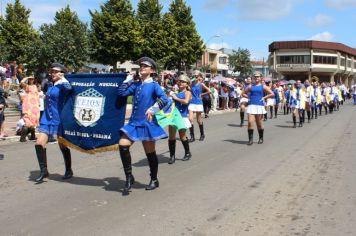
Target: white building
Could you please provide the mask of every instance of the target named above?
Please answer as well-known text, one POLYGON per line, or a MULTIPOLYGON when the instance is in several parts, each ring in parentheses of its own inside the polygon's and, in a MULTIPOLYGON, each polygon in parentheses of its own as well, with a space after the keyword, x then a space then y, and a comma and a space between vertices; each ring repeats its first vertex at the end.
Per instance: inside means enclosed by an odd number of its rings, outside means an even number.
POLYGON ((269 66, 274 78, 280 78, 299 80, 311 79, 312 76, 317 76, 320 81, 326 81, 324 82, 334 81, 350 85, 355 80, 356 72, 356 49, 340 43, 316 41, 284 41, 282 42, 274 42, 269 45, 269 50, 270 54, 269 59, 269 66))

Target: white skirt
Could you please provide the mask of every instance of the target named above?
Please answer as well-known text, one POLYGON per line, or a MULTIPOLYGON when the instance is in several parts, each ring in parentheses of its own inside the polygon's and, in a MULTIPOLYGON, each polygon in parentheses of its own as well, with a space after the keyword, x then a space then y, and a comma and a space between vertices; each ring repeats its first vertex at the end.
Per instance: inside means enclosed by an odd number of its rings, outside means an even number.
POLYGON ((266 106, 272 106, 276 105, 276 99, 274 98, 268 98, 267 101, 266 106))
POLYGON ((202 112, 204 111, 203 106, 202 104, 189 104, 188 109, 189 110, 195 112, 202 112))
POLYGON ((239 103, 241 104, 244 103, 248 103, 249 101, 249 99, 244 97, 241 98, 239 103))
POLYGON ((187 129, 190 129, 188 128, 192 127, 191 123, 188 117, 183 117, 183 121, 187 129))
POLYGON ((265 114, 267 113, 264 106, 256 105, 252 105, 250 104, 247 109, 246 112, 249 114, 255 115, 256 114, 265 114))
POLYGON ((293 109, 299 109, 299 110, 303 109, 304 111, 305 107, 306 106, 302 106, 304 105, 299 101, 297 101, 297 104, 292 104, 290 107, 293 109))

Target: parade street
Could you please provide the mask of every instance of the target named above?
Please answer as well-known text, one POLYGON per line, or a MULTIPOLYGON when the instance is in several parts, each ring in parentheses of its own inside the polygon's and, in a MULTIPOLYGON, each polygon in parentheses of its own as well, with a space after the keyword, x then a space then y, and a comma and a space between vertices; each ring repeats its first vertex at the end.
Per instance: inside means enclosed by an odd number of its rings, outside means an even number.
MULTIPOLYGON (((281 115, 276 119, 265 121, 265 139, 263 144, 257 144, 258 136, 256 129, 253 146, 247 146, 247 127, 239 128, 239 112, 232 112, 216 115, 204 120, 206 131, 206 139, 202 142, 198 140, 191 144, 192 159, 185 162, 178 160, 172 165, 167 164, 169 155, 167 140, 157 141, 157 152, 160 162, 158 176, 160 187, 153 191, 144 191, 150 179, 145 155, 141 144, 137 143, 131 148, 133 161, 133 171, 136 181, 129 196, 121 196, 125 178, 118 151, 103 153, 92 156, 73 151, 73 165, 74 177, 66 182, 61 178, 64 172, 63 159, 57 144, 48 145, 48 168, 51 176, 42 184, 36 184, 33 179, 38 176, 38 166, 33 142, 15 143, 0 146, 1 151, 6 157, 0 161, 0 172, 2 176, 0 183, 0 235, 195 235, 321 235, 325 236, 346 235, 356 235, 356 190, 355 186, 356 172, 356 108, 347 102, 338 112, 322 116, 301 128, 292 128, 293 124, 291 115, 281 115)), ((183 157, 183 146, 177 141, 177 158, 183 157)))

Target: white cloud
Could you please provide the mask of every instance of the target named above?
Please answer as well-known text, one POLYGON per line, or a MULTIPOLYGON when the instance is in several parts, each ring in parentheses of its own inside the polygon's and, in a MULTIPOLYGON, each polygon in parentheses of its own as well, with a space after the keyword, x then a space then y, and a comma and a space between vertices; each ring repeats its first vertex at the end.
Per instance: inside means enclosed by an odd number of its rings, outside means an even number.
POLYGON ((296 1, 297 0, 238 0, 238 6, 240 14, 239 17, 243 19, 250 20, 277 20, 290 14, 296 1))
POLYGON ((217 34, 223 36, 221 37, 228 36, 235 36, 239 33, 239 29, 223 28, 219 30, 217 34))
POLYGON ((206 0, 204 3, 203 8, 207 10, 220 10, 225 8, 229 2, 229 0, 206 0))
POLYGON ((213 49, 217 49, 218 50, 222 48, 233 48, 227 43, 224 42, 220 43, 212 43, 207 46, 207 48, 213 49))
POLYGON ((314 17, 307 20, 307 25, 311 27, 320 27, 327 26, 333 22, 333 18, 329 16, 321 14, 319 14, 314 17))
MULTIPOLYGON (((97 9, 102 2, 90 0, 85 1, 81 0, 62 0, 58 1, 38 0, 22 0, 21 3, 27 8, 31 10, 29 21, 32 22, 34 27, 37 28, 44 23, 53 23, 54 21, 55 13, 68 5, 70 6, 71 10, 76 12, 81 20, 86 21, 89 19, 89 14, 88 9, 97 9)), ((5 10, 8 3, 13 4, 14 0, 1 0, 3 4, 3 12, 5 15, 5 10)))
POLYGON ((351 8, 356 7, 356 0, 325 0, 325 5, 333 9, 344 10, 342 9, 347 9, 351 8))
POLYGON ((315 35, 313 35, 313 36, 308 39, 310 40, 326 41, 332 41, 332 40, 334 37, 331 33, 327 32, 321 32, 323 33, 319 33, 315 35))

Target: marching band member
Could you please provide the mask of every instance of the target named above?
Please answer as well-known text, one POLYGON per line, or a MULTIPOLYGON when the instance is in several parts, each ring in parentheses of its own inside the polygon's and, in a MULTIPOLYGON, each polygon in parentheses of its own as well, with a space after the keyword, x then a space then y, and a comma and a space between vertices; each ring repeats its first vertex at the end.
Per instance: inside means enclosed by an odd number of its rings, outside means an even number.
POLYGON ((269 107, 270 113, 270 118, 268 119, 272 119, 273 117, 273 113, 274 107, 276 104, 276 99, 275 94, 273 90, 273 86, 271 82, 272 81, 266 81, 266 87, 267 85, 274 94, 274 96, 267 99, 266 104, 266 109, 267 111, 269 107))
POLYGON ((312 115, 311 113, 312 119, 317 119, 318 115, 318 109, 320 105, 321 107, 321 93, 320 89, 319 84, 316 80, 313 84, 312 104, 312 115))
POLYGON ((196 118, 199 125, 200 133, 200 137, 199 141, 203 141, 205 139, 204 128, 202 119, 203 105, 202 98, 205 94, 209 94, 211 93, 210 89, 202 82, 204 81, 203 76, 201 72, 197 70, 197 71, 194 72, 196 77, 191 87, 192 97, 188 108, 189 110, 189 118, 192 125, 190 128, 190 133, 191 137, 190 142, 194 142, 195 141, 194 128, 194 113, 196 114, 196 118), (205 91, 204 93, 202 92, 205 91))
POLYGON ((190 128, 191 124, 188 116, 189 112, 188 110, 188 106, 192 97, 191 91, 186 90, 190 84, 190 79, 185 75, 180 75, 178 78, 178 93, 170 93, 177 109, 182 117, 183 125, 179 126, 180 125, 169 125, 169 145, 170 157, 169 164, 173 164, 175 161, 176 137, 176 132, 178 129, 180 139, 185 150, 185 154, 182 160, 185 161, 189 160, 192 156, 190 151, 188 139, 186 135, 186 130, 190 128))
MULTIPOLYGON (((244 115, 249 102, 248 98, 242 97, 242 95, 239 103, 240 107, 240 127, 242 127, 244 123, 244 115)), ((249 85, 251 84, 251 79, 249 76, 245 81, 245 85, 243 86, 243 90, 246 90, 249 85)))
POLYGON ((247 88, 243 93, 243 97, 250 99, 250 103, 247 109, 248 117, 248 134, 249 140, 248 145, 253 145, 253 134, 254 130, 253 127, 253 123, 256 123, 259 135, 259 139, 258 144, 262 144, 263 142, 264 129, 263 124, 263 116, 266 112, 264 105, 265 100, 274 96, 273 92, 271 90, 268 86, 262 84, 261 80, 263 75, 259 72, 254 73, 255 80, 255 84, 250 84, 247 88), (268 95, 264 96, 264 94, 265 93, 268 95))
POLYGON ((330 84, 329 91, 330 102, 329 103, 329 112, 332 113, 333 113, 334 110, 336 106, 336 104, 338 100, 338 92, 335 86, 335 82, 331 82, 330 84))
POLYGON ((325 82, 321 83, 321 104, 322 104, 319 108, 319 116, 321 116, 322 108, 323 107, 324 107, 326 116, 328 112, 329 101, 330 97, 329 96, 328 88, 327 88, 325 83, 323 83, 325 82))
POLYGON ((301 82, 299 79, 294 85, 294 87, 291 91, 290 104, 290 106, 292 110, 293 124, 293 128, 296 128, 296 117, 298 114, 299 118, 299 127, 302 127, 303 125, 303 117, 302 119, 303 112, 305 108, 305 94, 302 87, 301 82))
POLYGON ((168 103, 168 99, 159 84, 153 81, 151 74, 155 72, 157 66, 154 60, 148 57, 142 57, 137 62, 140 66, 141 81, 130 83, 130 81, 126 81, 118 88, 118 96, 126 96, 133 95, 133 110, 129 122, 120 129, 121 137, 119 141, 119 146, 120 154, 126 178, 126 181, 123 193, 125 195, 129 194, 129 191, 134 183, 134 177, 132 174, 131 155, 129 149, 132 144, 137 141, 141 141, 148 160, 150 171, 151 180, 145 190, 152 190, 159 187, 159 182, 157 177, 158 169, 158 160, 155 149, 155 141, 160 139, 167 138, 165 131, 158 124, 154 114, 164 107, 168 103))
POLYGON ((284 115, 289 114, 290 108, 290 103, 289 105, 290 97, 290 93, 292 85, 291 84, 287 84, 289 85, 285 86, 284 93, 284 100, 285 98, 283 110, 284 110, 284 115))
POLYGON ((341 90, 339 85, 336 85, 337 95, 337 97, 336 110, 339 111, 340 105, 341 104, 343 104, 343 97, 342 93, 343 93, 341 90))
MULTIPOLYGON (((309 122, 310 124, 311 117, 312 101, 313 91, 314 93, 313 88, 310 84, 309 80, 305 80, 304 84, 305 88, 305 110, 307 113, 308 124, 309 122)), ((304 121, 304 113, 303 115, 303 123, 304 121)))
MULTIPOLYGON (((52 137, 57 134, 60 127, 60 117, 63 107, 66 95, 72 90, 70 83, 65 79, 64 75, 67 71, 65 67, 58 63, 53 63, 50 70, 51 80, 52 83, 48 85, 48 89, 46 95, 45 109, 40 121, 39 134, 37 137, 35 148, 38 161, 40 168, 40 174, 36 181, 41 183, 45 177, 46 179, 49 175, 47 167, 47 157, 46 150, 45 146, 48 142, 49 137, 52 137)), ((71 168, 71 153, 69 148, 59 143, 59 147, 62 153, 64 160, 66 169, 64 174, 63 179, 68 179, 73 176, 73 172, 71 168)))

